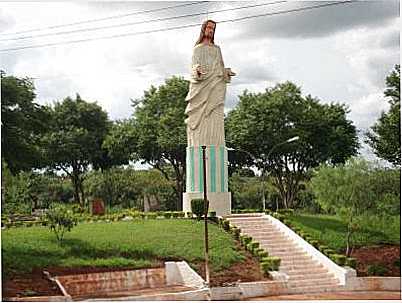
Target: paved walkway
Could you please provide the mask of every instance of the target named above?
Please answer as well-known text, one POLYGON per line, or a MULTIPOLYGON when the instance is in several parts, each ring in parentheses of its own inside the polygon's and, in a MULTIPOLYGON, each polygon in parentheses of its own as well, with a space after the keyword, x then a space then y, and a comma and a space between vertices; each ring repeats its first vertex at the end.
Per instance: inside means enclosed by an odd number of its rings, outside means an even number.
POLYGON ((387 291, 358 291, 350 292, 343 291, 345 292, 333 292, 310 294, 284 295, 274 296, 261 297, 246 299, 249 301, 277 301, 284 300, 282 301, 303 300, 401 300, 401 292, 387 291))

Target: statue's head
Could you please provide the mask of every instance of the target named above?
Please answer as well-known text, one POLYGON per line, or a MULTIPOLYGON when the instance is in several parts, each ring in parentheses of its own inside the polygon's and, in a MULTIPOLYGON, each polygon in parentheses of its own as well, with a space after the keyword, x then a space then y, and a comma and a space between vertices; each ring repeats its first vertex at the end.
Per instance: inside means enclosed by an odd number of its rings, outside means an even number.
POLYGON ((216 22, 212 20, 206 20, 202 25, 200 35, 195 45, 197 45, 201 43, 204 39, 204 37, 205 37, 209 38, 211 43, 214 44, 214 35, 216 26, 216 22))

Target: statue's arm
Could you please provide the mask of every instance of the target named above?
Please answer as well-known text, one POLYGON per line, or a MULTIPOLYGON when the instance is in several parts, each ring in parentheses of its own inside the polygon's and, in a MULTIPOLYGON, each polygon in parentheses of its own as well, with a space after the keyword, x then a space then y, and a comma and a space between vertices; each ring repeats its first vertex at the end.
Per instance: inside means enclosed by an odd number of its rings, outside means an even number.
POLYGON ((206 73, 203 68, 202 65, 200 53, 200 49, 198 48, 194 48, 193 53, 192 59, 191 74, 191 78, 196 81, 200 81, 206 78, 206 73))
POLYGON ((223 58, 220 47, 218 47, 219 51, 220 60, 222 64, 222 67, 224 71, 223 76, 224 74, 224 79, 226 83, 230 83, 231 81, 231 77, 236 75, 232 70, 231 72, 231 68, 225 68, 225 67, 224 63, 223 58))

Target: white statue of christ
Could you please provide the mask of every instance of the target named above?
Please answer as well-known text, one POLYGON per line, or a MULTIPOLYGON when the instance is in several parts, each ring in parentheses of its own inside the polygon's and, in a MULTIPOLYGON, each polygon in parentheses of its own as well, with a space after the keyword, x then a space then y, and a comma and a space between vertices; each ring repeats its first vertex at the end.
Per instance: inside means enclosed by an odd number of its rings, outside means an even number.
POLYGON ((200 36, 193 50, 190 86, 186 99, 188 103, 185 112, 189 116, 186 120, 188 145, 186 151, 186 191, 183 196, 183 211, 191 213, 191 200, 203 197, 203 192, 207 190, 210 210, 215 211, 218 216, 223 216, 231 213, 231 195, 228 189, 227 149, 225 145, 224 126, 224 102, 227 84, 235 74, 229 68, 225 68, 220 48, 214 44, 214 34, 216 25, 214 21, 208 20, 202 24, 200 36), (203 168, 203 146, 207 146, 205 150, 207 158, 204 177, 203 168), (207 188, 204 188, 204 181, 206 181, 207 188))
POLYGON ((200 37, 197 42, 193 50, 191 76, 189 92, 186 98, 188 103, 185 113, 189 116, 186 120, 188 146, 217 145, 225 145, 224 132, 224 102, 226 90, 226 83, 230 82, 230 77, 235 75, 229 68, 225 68, 221 52, 220 47, 214 44, 214 35, 216 24, 214 21, 208 20, 202 26, 200 37))

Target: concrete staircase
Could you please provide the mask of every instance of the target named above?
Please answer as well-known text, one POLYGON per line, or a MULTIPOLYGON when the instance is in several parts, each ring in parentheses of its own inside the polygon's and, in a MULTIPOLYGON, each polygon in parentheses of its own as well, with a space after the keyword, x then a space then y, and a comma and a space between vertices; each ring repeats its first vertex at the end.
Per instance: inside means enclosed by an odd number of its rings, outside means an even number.
POLYGON ((270 256, 281 257, 281 263, 279 272, 285 273, 289 277, 288 281, 289 293, 310 293, 330 291, 338 291, 344 288, 340 285, 338 279, 321 264, 313 259, 310 255, 278 229, 266 218, 261 215, 255 214, 241 215, 232 215, 226 217, 231 224, 240 228, 242 234, 246 234, 252 237, 254 241, 258 241, 261 247, 267 251, 270 256))

